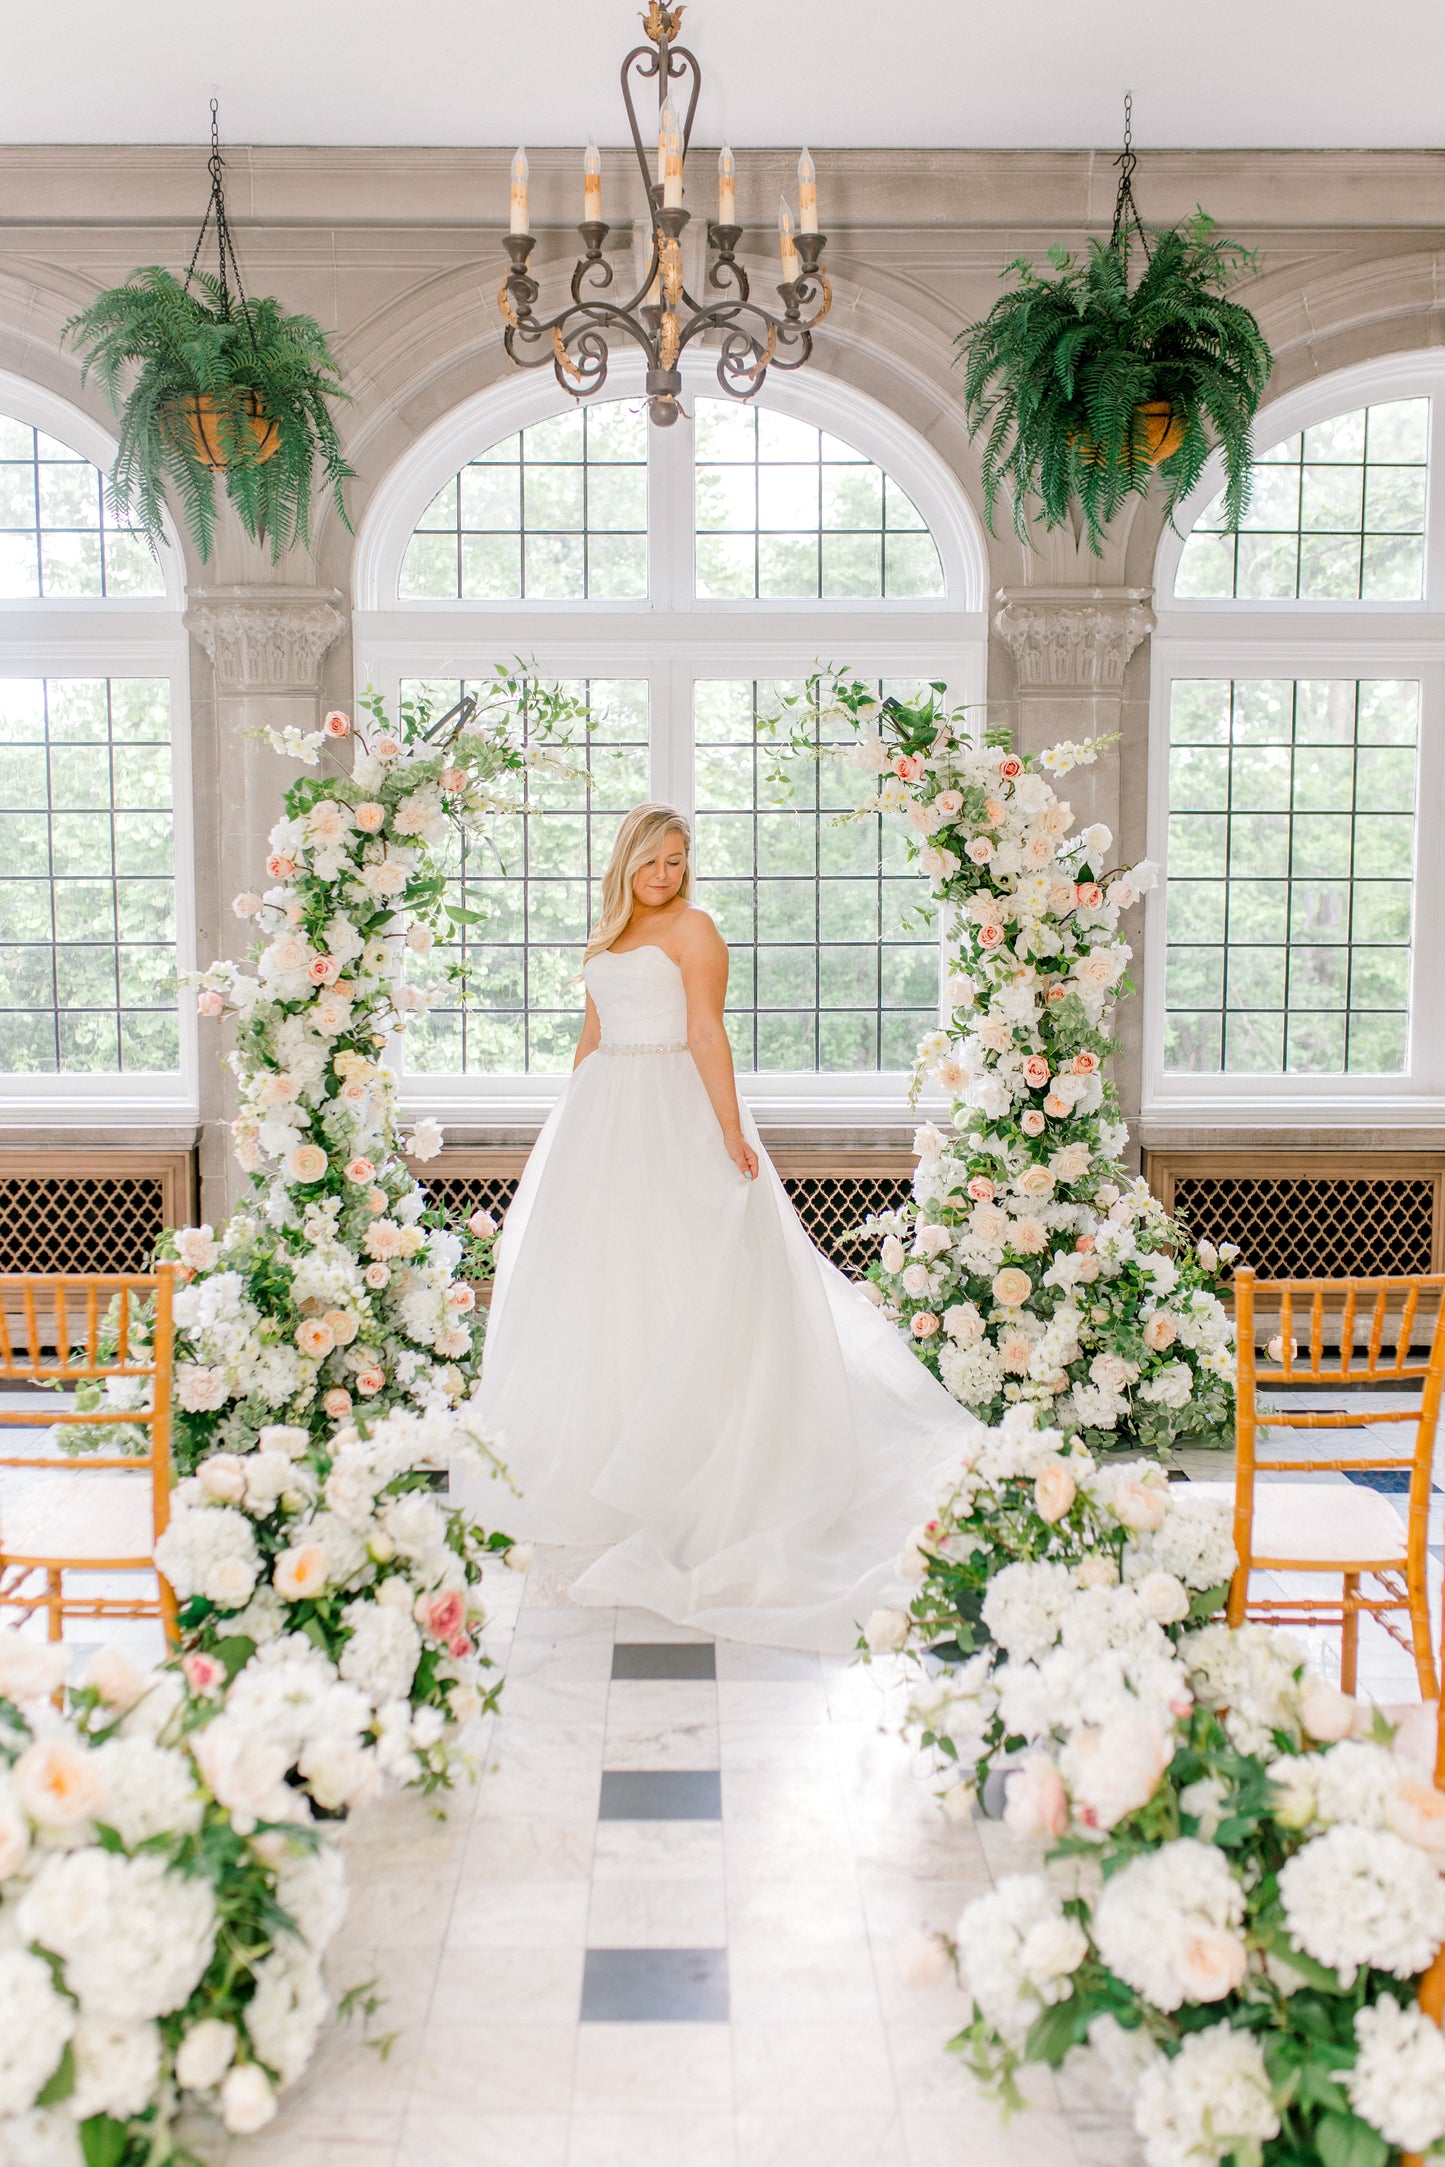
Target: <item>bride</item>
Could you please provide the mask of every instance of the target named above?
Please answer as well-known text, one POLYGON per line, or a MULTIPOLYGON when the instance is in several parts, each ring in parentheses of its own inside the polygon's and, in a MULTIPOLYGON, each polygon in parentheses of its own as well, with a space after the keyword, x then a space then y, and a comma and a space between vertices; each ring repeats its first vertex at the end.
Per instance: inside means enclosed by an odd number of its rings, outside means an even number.
POLYGON ((870 1301, 814 1249, 737 1095, 724 1017, 729 953, 709 914, 692 904, 688 821, 675 808, 648 803, 626 815, 603 881, 601 915, 586 945, 586 1014, 572 1073, 534 1148, 503 1226, 478 1405, 522 1495, 487 1507, 541 1541, 601 1549, 570 1589, 577 1603, 636 1606, 715 1635, 796 1648, 846 1651, 871 1606, 904 1597, 895 1560, 911 1529, 927 1517, 975 1424, 921 1365, 870 1301))

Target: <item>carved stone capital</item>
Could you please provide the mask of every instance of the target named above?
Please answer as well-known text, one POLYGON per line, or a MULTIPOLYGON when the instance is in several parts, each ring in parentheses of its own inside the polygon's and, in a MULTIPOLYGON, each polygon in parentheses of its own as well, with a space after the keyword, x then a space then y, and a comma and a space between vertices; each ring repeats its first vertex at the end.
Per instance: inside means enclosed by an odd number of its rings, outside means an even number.
POLYGON ((1020 689, 1044 689, 1055 692, 1117 692, 1122 688, 1126 664, 1142 640, 1153 630, 1156 620, 1150 604, 1151 590, 1124 588, 1026 588, 997 590, 992 626, 1015 658, 1020 689))
POLYGON ((212 660, 221 692, 316 691, 321 659, 346 627, 342 596, 335 590, 274 587, 237 587, 195 591, 184 623, 212 660))

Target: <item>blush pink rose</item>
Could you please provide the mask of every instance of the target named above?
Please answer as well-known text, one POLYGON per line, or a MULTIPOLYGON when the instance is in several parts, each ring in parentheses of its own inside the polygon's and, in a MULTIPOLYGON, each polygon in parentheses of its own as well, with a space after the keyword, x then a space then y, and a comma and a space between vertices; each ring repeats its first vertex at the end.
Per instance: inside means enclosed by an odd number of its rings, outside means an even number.
POLYGON ((995 949, 1003 943, 1005 936, 1003 927, 993 924, 981 927, 979 934, 980 945, 986 949, 995 949))
POLYGON ((364 1156, 358 1156, 349 1161, 344 1171, 347 1180, 358 1185, 372 1182, 375 1174, 374 1162, 364 1156))
POLYGON ((999 774, 1006 780, 1016 780, 1023 772, 1023 761, 1017 756, 1010 754, 999 758, 999 774))
POLYGON ((963 799, 961 793, 952 789, 947 789, 939 793, 934 803, 945 820, 952 820, 962 811, 963 799))
POLYGON ((307 975, 311 982, 318 985, 329 984, 339 976, 339 966, 333 957, 317 955, 309 965, 307 975))
POLYGON ((914 1337, 922 1339, 936 1335, 940 1327, 940 1319, 932 1312, 919 1312, 914 1315, 911 1321, 911 1329, 914 1337))
POLYGON ((199 993, 197 999, 197 1009, 199 1014, 209 1017, 216 1017, 222 1015, 224 1008, 224 1001, 219 992, 209 988, 204 988, 199 993))
POLYGON ((400 756, 403 748, 401 740, 392 733, 383 733, 376 741, 374 749, 377 757, 383 760, 393 760, 400 756))
POLYGON ((226 1677, 225 1666, 216 1657, 197 1651, 183 1658, 181 1667, 191 1690, 204 1697, 213 1697, 224 1685, 226 1677))
POLYGON ((475 1652, 473 1641, 464 1633, 459 1633, 449 1642, 448 1653, 456 1660, 464 1660, 475 1652))
POLYGON ((363 1276, 368 1287, 379 1291, 388 1284, 391 1276, 389 1267, 384 1262, 374 1261, 366 1266, 363 1276))
POLYGON ((1012 1832, 1023 1837, 1047 1837, 1055 1840, 1063 1836, 1068 1827, 1069 1807, 1067 1792, 1058 1768, 1046 1756, 1031 1756, 1007 1779, 1004 1821, 1012 1832))
POLYGON ((322 1403, 325 1414, 331 1419, 338 1420, 351 1412, 353 1402, 350 1393, 342 1387, 332 1387, 325 1395, 322 1403))
POLYGON ((922 774, 924 764, 920 756, 913 755, 898 755, 893 762, 894 773, 905 783, 912 783, 922 774))
POLYGON ((1077 885, 1075 892, 1076 903, 1081 908, 1092 910, 1099 908, 1103 901, 1102 891, 1096 882, 1087 882, 1077 885))
POLYGON ((373 1396, 382 1390, 386 1382, 385 1371, 377 1366, 368 1366, 359 1371, 356 1376, 357 1389, 364 1396, 373 1396))
POLYGON ((1051 1071, 1047 1060, 1040 1055, 1032 1055, 1025 1060, 1023 1070, 1025 1080, 1031 1088, 1042 1088, 1049 1080, 1051 1071))
POLYGON ((369 834, 378 833, 384 825, 386 814, 384 805, 374 801, 365 801, 355 808, 355 818, 358 828, 369 834))
POLYGON ((422 1629, 438 1642, 449 1643, 464 1631, 466 1620, 465 1599, 460 1591, 449 1590, 419 1597, 415 1606, 414 1614, 422 1629))
POLYGON ((1043 1469, 1035 1481, 1034 1489, 1036 1510, 1041 1518, 1051 1525, 1061 1520, 1071 1508, 1077 1493, 1077 1484, 1069 1470, 1059 1462, 1043 1469))
POLYGON ((995 1186, 987 1177, 979 1176, 971 1179, 967 1186, 967 1195, 976 1202, 993 1202, 996 1193, 995 1186))
POLYGON ((325 716, 322 727, 325 735, 334 739, 343 739, 350 733, 351 725, 349 717, 341 711, 331 711, 325 716))
POLYGON ((467 773, 464 768, 450 767, 442 771, 439 780, 443 790, 452 793, 459 793, 466 787, 467 773))
POLYGON ((1025 1135, 1035 1137, 1043 1134, 1047 1125, 1045 1116, 1038 1108, 1028 1108, 1020 1116, 1020 1127, 1025 1135))
POLYGON ((1090 1051, 1081 1051, 1074 1056, 1070 1064, 1073 1073, 1077 1075, 1091 1075, 1097 1071, 1100 1066, 1099 1056, 1090 1051))

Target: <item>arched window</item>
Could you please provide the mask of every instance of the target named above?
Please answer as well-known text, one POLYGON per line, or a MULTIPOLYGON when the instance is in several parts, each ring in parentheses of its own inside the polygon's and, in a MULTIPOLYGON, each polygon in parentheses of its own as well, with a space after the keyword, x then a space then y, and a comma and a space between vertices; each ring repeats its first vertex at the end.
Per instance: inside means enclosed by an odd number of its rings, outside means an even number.
POLYGON ((184 638, 180 617, 180 568, 172 551, 159 563, 142 540, 112 520, 103 483, 114 446, 82 415, 38 387, 0 376, 0 1106, 9 1120, 175 1120, 195 1111, 195 1066, 190 1030, 178 1001, 177 971, 190 965, 191 896, 184 638))
POLYGON ((1445 364, 1424 356, 1352 371, 1282 400, 1261 415, 1251 508, 1237 531, 1224 528, 1218 475, 1209 475, 1159 552, 1151 757, 1151 849, 1169 876, 1150 913, 1145 1117, 1305 1123, 1342 1116, 1403 1125, 1439 1119, 1445 1092, 1441 1015, 1441 853, 1435 841, 1445 806, 1440 750, 1445 629, 1445 529, 1439 401, 1445 394, 1445 364))
POLYGON ((558 411, 555 385, 513 382, 449 418, 385 484, 358 543, 357 632, 360 674, 393 695, 415 686, 446 702, 493 662, 519 654, 586 693, 588 785, 537 784, 534 813, 453 870, 458 902, 480 913, 434 963, 468 962, 467 1006, 441 999, 407 1044, 407 1068, 426 1075, 427 1104, 544 1105, 571 1058, 583 999, 577 970, 601 872, 623 811, 649 795, 677 803, 695 816, 700 899, 717 917, 732 947, 728 1027, 755 1105, 853 1118, 900 1112, 916 1040, 938 1014, 937 936, 917 916, 924 888, 879 822, 839 825, 857 783, 806 716, 807 750, 767 723, 819 663, 849 663, 884 684, 943 678, 960 699, 982 696, 984 558, 976 527, 951 474, 910 428, 845 386, 787 383, 740 407, 705 373, 689 381, 682 421, 655 429, 624 374, 616 397, 558 411))

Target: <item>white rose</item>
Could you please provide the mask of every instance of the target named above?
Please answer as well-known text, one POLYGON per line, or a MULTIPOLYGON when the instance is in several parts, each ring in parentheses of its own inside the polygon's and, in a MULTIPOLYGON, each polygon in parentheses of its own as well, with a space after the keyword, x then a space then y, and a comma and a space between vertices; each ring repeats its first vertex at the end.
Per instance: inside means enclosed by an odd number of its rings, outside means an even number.
POLYGON ((256 1566, 252 1561, 234 1556, 220 1559, 207 1574, 202 1591, 206 1598, 223 1610, 238 1608, 248 1600, 255 1586, 256 1566))
POLYGON ((82 1686, 96 1691, 104 1705, 123 1713, 135 1706, 150 1688, 151 1678, 139 1669, 116 1647, 104 1647, 97 1651, 88 1664, 81 1678, 82 1686))
POLYGON ((236 1504, 244 1498, 246 1487, 246 1471, 244 1462, 239 1455, 215 1454, 201 1462, 196 1475, 202 1489, 209 1498, 221 1503, 236 1504))
POLYGON ((1163 1625, 1178 1623, 1188 1615, 1190 1597, 1184 1585, 1170 1572, 1156 1570, 1145 1575, 1136 1585, 1136 1592, 1150 1616, 1163 1625))
POLYGON ((901 1241, 891 1234, 883 1242, 880 1253, 880 1261, 883 1270, 891 1275, 901 1272, 906 1264, 906 1252, 901 1241))
POLYGON ((274 2118, 277 2108, 275 2091, 264 2071, 255 2062, 232 2067, 220 2087, 221 2116, 225 2127, 232 2135, 248 2135, 260 2130, 274 2118))
POLYGON ((910 1620, 906 1614, 896 1609, 877 1609, 868 1617, 864 1629, 864 1637, 871 1652, 878 1653, 896 1650, 904 1645, 910 1629, 910 1620))
POLYGON ((218 2085, 233 2061, 237 2042, 236 2028, 228 2022, 215 2018, 205 2018, 193 2025, 186 2033, 176 2054, 175 2067, 176 2082, 185 2090, 210 2090, 218 2085))

